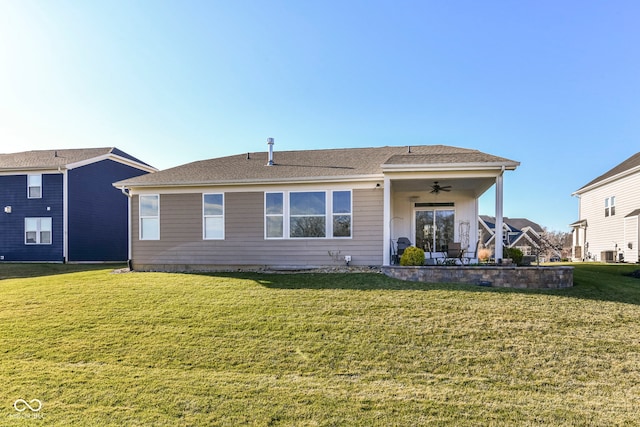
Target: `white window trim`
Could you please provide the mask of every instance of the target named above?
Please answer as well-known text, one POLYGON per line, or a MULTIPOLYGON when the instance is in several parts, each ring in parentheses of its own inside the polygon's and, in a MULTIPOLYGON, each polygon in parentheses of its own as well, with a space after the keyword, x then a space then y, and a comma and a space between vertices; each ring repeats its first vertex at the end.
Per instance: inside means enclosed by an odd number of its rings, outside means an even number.
POLYGON ((225 200, 224 193, 203 193, 202 198, 202 234, 203 240, 225 240, 225 235, 225 200), (222 196, 222 215, 205 215, 205 206, 204 199, 206 195, 218 195, 222 196), (206 237, 206 218, 222 218, 222 237, 206 237))
POLYGON ((27 177, 27 186, 26 190, 28 199, 41 199, 43 195, 42 176, 42 174, 28 174, 27 177), (31 197, 30 192, 30 188, 36 188, 39 187, 40 189, 40 195, 37 197, 31 197), (31 186, 30 183, 30 177, 39 177, 39 186, 31 186))
POLYGON ((606 197, 605 200, 605 217, 615 216, 615 196, 610 196, 612 197, 606 197))
MULTIPOLYGON (((345 240, 353 239, 353 189, 320 190, 314 189, 312 190, 271 191, 264 191, 264 236, 265 240, 345 240), (297 193, 312 193, 315 192, 322 192, 325 196, 325 237, 290 237, 290 194, 297 193), (267 216, 281 216, 277 214, 266 215, 266 200, 267 194, 275 194, 273 193, 283 194, 283 237, 267 237, 267 216), (333 213, 333 192, 350 192, 350 213, 333 213), (350 235, 333 237, 333 220, 334 216, 350 216, 350 235)), ((314 217, 320 215, 308 215, 314 217)))
POLYGON ((139 195, 138 206, 139 222, 139 232, 138 236, 139 240, 150 241, 155 241, 160 240, 160 194, 142 194, 144 195, 139 195), (141 211, 142 207, 141 199, 144 197, 157 197, 158 204, 158 211, 156 216, 143 216, 141 211), (143 238, 143 231, 142 233, 143 225, 143 219, 158 219, 158 238, 143 238))
POLYGON ((24 244, 29 246, 36 245, 49 245, 53 244, 53 223, 51 217, 26 217, 24 221, 24 244), (45 220, 49 220, 51 226, 49 230, 50 236, 50 242, 46 243, 41 243, 41 236, 42 228, 41 224, 43 219, 45 220), (27 231, 36 231, 36 243, 31 243, 27 241, 27 231), (27 220, 37 220, 37 225, 36 230, 27 230, 27 220))

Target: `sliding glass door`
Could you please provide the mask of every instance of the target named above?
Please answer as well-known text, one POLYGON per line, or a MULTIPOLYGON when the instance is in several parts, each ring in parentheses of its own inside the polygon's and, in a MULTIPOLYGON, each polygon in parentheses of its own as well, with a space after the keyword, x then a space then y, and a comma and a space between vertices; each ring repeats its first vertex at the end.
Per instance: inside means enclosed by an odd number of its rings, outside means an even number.
POLYGON ((419 209, 415 211, 415 238, 416 246, 424 249, 426 253, 446 252, 448 245, 454 241, 454 210, 448 209, 419 209))

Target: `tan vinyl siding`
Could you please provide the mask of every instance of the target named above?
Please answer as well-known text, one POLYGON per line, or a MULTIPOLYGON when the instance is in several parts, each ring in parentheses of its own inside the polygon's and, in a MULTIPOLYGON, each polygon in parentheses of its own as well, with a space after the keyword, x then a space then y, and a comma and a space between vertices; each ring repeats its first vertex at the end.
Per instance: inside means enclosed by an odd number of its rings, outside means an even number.
POLYGON ((382 241, 383 225, 382 190, 353 190, 352 239, 264 239, 264 192, 225 192, 225 240, 202 240, 202 193, 180 194, 160 194, 160 241, 140 241, 138 237, 138 197, 134 196, 132 202, 133 268, 144 269, 183 269, 214 268, 218 266, 311 266, 344 265, 344 255, 352 256, 351 265, 382 265, 382 241), (330 253, 339 254, 339 260, 332 259, 330 253))

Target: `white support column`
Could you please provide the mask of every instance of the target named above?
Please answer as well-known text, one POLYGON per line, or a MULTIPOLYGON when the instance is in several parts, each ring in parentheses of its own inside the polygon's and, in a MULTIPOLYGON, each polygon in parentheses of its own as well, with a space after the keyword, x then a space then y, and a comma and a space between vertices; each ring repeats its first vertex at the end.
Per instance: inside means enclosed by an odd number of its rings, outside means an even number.
POLYGON ((385 176, 383 187, 383 265, 387 266, 391 264, 391 257, 390 253, 391 249, 390 243, 391 239, 391 185, 389 178, 385 176))
POLYGON ((503 258, 503 178, 504 168, 501 174, 496 177, 496 189, 495 193, 496 197, 495 214, 496 218, 495 225, 495 260, 497 262, 503 258))

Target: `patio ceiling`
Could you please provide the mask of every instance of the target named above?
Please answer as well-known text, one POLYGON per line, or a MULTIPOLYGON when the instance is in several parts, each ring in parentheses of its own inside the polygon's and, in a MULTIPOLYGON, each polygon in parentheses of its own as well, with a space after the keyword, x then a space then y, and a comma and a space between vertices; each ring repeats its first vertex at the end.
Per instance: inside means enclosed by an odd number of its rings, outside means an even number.
POLYGON ((392 191, 413 192, 431 192, 434 181, 438 181, 440 186, 451 186, 451 192, 461 191, 470 192, 478 196, 480 196, 495 184, 495 177, 451 178, 440 179, 436 176, 428 178, 413 178, 391 179, 392 187, 392 191))

